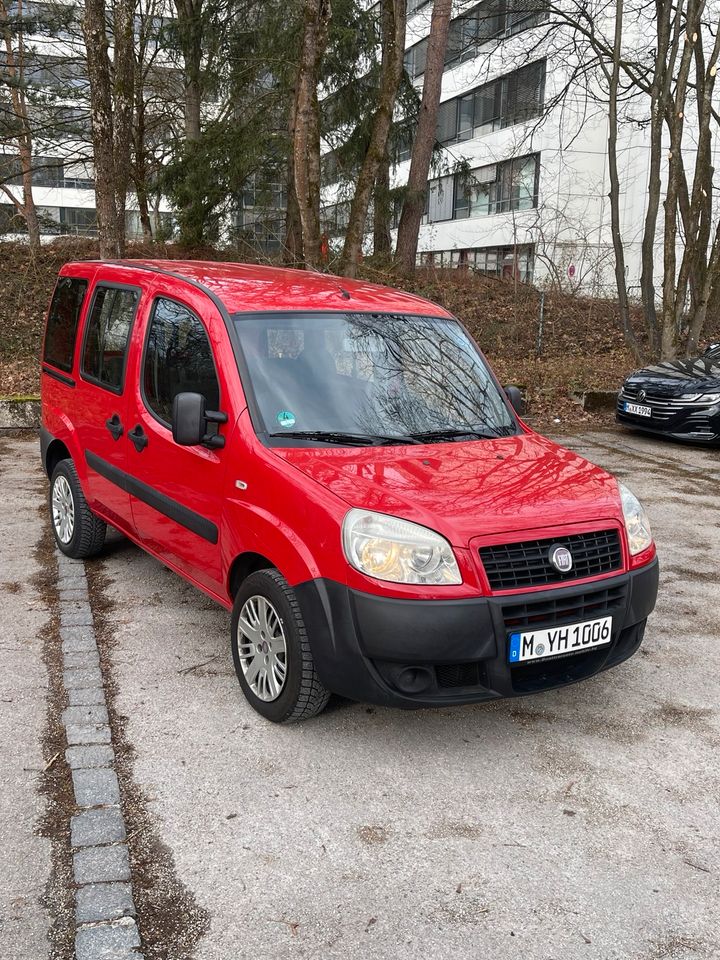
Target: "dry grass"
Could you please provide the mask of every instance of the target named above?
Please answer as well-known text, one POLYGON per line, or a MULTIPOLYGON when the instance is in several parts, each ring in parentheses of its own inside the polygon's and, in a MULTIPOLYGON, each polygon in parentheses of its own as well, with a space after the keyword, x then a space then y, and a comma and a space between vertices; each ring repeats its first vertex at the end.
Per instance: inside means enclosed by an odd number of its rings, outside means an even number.
MULTIPOLYGON (((463 320, 490 359, 501 381, 526 387, 532 415, 540 422, 559 417, 564 420, 583 420, 584 414, 567 394, 592 389, 615 390, 635 365, 624 344, 614 302, 550 292, 545 295, 543 353, 538 355, 539 292, 531 286, 450 270, 422 269, 411 277, 401 277, 368 263, 362 266, 362 275, 368 280, 398 286, 439 303, 463 320)), ((95 241, 62 238, 46 246, 34 261, 23 244, 0 244, 0 396, 33 394, 38 392, 38 352, 44 317, 59 267, 70 259, 96 259, 99 253, 95 241)), ((175 245, 136 245, 127 250, 128 257, 181 258, 232 260, 237 253, 206 248, 188 251, 175 245)))

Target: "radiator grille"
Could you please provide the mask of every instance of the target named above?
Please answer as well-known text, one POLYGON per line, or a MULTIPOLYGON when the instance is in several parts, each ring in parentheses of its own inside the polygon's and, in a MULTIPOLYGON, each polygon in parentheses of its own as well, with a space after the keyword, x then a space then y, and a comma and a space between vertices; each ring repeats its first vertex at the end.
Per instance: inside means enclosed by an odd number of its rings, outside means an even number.
POLYGON ((585 578, 620 570, 622 565, 622 553, 617 530, 612 529, 564 536, 481 547, 479 553, 492 590, 501 590, 546 585, 585 578), (561 544, 569 549, 573 558, 572 568, 567 572, 559 572, 550 561, 550 548, 561 544))

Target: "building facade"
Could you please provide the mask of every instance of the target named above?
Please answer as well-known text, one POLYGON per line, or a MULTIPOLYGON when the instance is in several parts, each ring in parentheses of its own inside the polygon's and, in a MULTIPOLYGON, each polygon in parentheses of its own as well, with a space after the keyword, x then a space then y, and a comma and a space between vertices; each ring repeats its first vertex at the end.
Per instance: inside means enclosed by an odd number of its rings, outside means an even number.
MULTIPOLYGON (((18 41, 9 54, 5 43, 0 50, 0 185, 0 239, 19 239, 26 231, 24 222, 7 193, 22 198, 20 167, 12 131, 17 122, 11 91, 15 85, 24 88, 32 140, 32 169, 33 197, 40 224, 41 238, 46 241, 61 235, 93 237, 97 234, 88 84, 81 24, 82 8, 70 0, 10 0, 6 3, 7 19, 18 41)), ((156 236, 171 236, 174 230, 174 218, 168 202, 158 194, 151 212, 151 220, 156 236)), ((136 197, 131 193, 127 198, 126 228, 129 239, 141 238, 143 234, 136 197)), ((161 60, 153 68, 157 74, 170 69, 161 60)), ((136 33, 142 28, 138 19, 136 33)))
MULTIPOLYGON (((610 227, 607 100, 581 70, 568 36, 551 27, 543 0, 467 0, 456 5, 450 26, 436 134, 437 147, 419 239, 418 262, 451 267, 467 266, 485 273, 600 295, 615 295, 614 256, 610 227)), ((620 212, 629 294, 639 293, 642 233, 646 209, 650 157, 648 123, 631 118, 630 107, 619 128, 620 212)), ((422 88, 432 8, 432 0, 409 0, 405 67, 419 94, 422 88)), ((330 236, 341 234, 349 211, 341 183, 325 183, 324 226, 330 236)), ((401 188, 407 183, 410 163, 410 136, 395 154, 390 187, 401 188)), ((662 275, 662 243, 657 244, 657 274, 662 275)), ((720 148, 714 143, 715 167, 720 161, 720 148)))

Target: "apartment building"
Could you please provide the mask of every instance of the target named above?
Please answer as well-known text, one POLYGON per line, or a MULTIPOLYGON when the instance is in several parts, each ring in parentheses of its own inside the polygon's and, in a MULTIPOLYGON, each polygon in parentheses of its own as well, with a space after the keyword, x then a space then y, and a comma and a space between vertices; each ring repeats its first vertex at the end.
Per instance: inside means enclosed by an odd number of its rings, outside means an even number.
MULTIPOLYGON (((550 27, 543 0, 466 0, 457 5, 450 26, 436 135, 437 147, 419 239, 418 262, 440 266, 465 267, 540 285, 550 283, 599 295, 615 293, 614 253, 611 241, 607 152, 608 128, 607 106, 584 83, 574 82, 573 48, 550 27)), ((621 185, 620 212, 630 294, 639 289, 642 227, 645 215, 649 164, 648 125, 630 122, 620 126, 618 149, 621 185)), ((405 60, 406 70, 420 93, 425 69, 432 0, 409 0, 405 60)), ((348 205, 341 182, 332 183, 333 156, 325 156, 324 225, 329 236, 340 237, 347 221, 348 205)), ((390 187, 401 187, 408 181, 411 135, 394 156, 390 187)), ((662 273, 661 247, 658 243, 658 274, 662 273)))
MULTIPOLYGON (((95 236, 97 231, 87 78, 81 24, 81 8, 69 0, 11 0, 6 5, 9 20, 18 19, 22 24, 24 50, 22 59, 23 79, 27 86, 28 111, 33 132, 33 196, 39 217, 42 239, 48 240, 60 235, 95 236)), ((5 145, 0 140, 0 183, 20 199, 22 181, 16 148, 9 137, 5 145)), ((20 238, 25 231, 24 222, 7 195, 0 191, 0 239, 20 238)), ((166 200, 160 196, 151 214, 156 233, 171 236, 174 229, 174 218, 166 200)), ((136 198, 129 194, 126 227, 129 238, 142 237, 142 231, 136 198)), ((12 127, 13 111, 9 83, 0 84, 0 111, 5 129, 12 127)), ((11 84, 17 80, 17 53, 11 65, 4 45, 0 50, 0 77, 5 75, 11 84)), ((157 70, 168 69, 159 63, 157 70)))

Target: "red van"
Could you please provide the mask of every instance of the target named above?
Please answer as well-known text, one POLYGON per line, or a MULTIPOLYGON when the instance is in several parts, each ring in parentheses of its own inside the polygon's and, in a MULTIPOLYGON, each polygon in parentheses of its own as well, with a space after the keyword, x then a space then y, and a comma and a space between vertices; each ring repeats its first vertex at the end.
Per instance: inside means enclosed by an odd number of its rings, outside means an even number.
POLYGON ((42 357, 42 461, 50 481, 49 506, 59 550, 78 559, 100 552, 108 523, 232 611, 231 648, 241 688, 254 709, 276 723, 303 719, 321 712, 332 692, 354 699, 404 707, 458 704, 526 694, 578 681, 623 661, 638 649, 657 594, 658 562, 646 515, 636 497, 608 473, 528 429, 513 409, 518 392, 501 388, 474 342, 456 319, 432 302, 395 290, 321 274, 238 264, 165 261, 71 262, 62 269, 50 306, 42 357))

